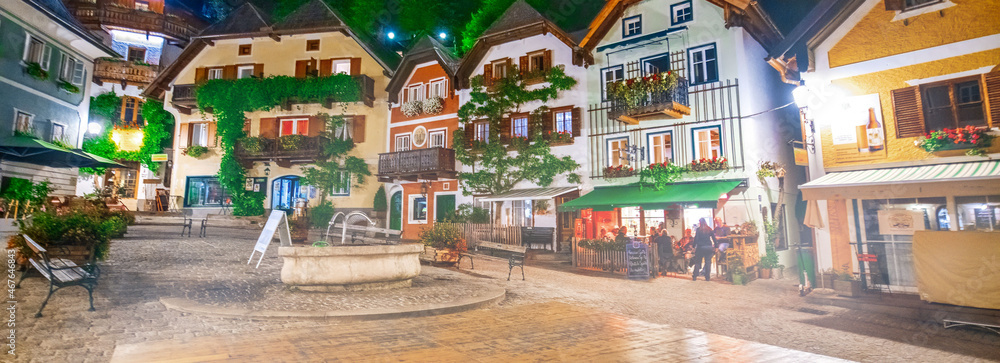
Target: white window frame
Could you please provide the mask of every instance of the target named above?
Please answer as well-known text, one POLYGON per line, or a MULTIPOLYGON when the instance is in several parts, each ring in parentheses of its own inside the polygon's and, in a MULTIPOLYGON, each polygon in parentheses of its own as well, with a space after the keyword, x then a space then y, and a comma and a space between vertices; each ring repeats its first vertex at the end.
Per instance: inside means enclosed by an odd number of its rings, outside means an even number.
POLYGON ((563 111, 554 112, 553 116, 555 125, 554 130, 556 133, 563 132, 568 132, 571 134, 574 132, 573 127, 573 109, 567 109, 563 111), (560 115, 564 115, 564 119, 562 121, 558 120, 560 115), (568 128, 560 129, 561 126, 567 126, 568 124, 568 128), (563 125, 564 122, 567 125, 563 125))
POLYGON ((337 127, 334 131, 334 137, 341 140, 346 140, 353 137, 353 116, 344 116, 344 122, 341 126, 337 127))
POLYGON ((350 60, 338 60, 332 62, 331 69, 331 73, 335 75, 338 74, 346 74, 350 75, 351 69, 351 64, 350 60))
POLYGON ((685 1, 671 5, 670 9, 671 15, 671 25, 676 25, 688 22, 693 21, 693 1, 685 1), (685 20, 680 20, 678 15, 678 13, 685 10, 687 10, 681 15, 686 15, 690 17, 689 19, 685 20))
POLYGON ((407 151, 412 149, 412 134, 410 133, 395 134, 395 152, 407 151))
POLYGON ((59 141, 63 141, 66 135, 65 133, 67 125, 59 122, 51 121, 51 124, 49 136, 49 142, 59 141), (57 127, 61 129, 61 133, 57 139, 56 135, 56 131, 55 133, 57 127))
POLYGON ((195 145, 208 147, 208 126, 209 126, 207 122, 196 122, 191 124, 190 132, 191 134, 191 142, 189 146, 195 146, 195 145))
POLYGON ((298 135, 306 135, 308 132, 310 119, 307 117, 291 117, 287 118, 279 118, 279 136, 298 135), (284 132, 285 126, 285 121, 292 121, 292 132, 286 135, 284 132), (299 121, 304 121, 302 120, 306 121, 306 128, 302 133, 298 132, 303 130, 298 130, 299 121))
POLYGON ((432 213, 429 202, 429 195, 426 196, 421 194, 412 194, 408 196, 408 202, 406 210, 407 215, 407 219, 410 224, 427 224, 429 217, 432 213), (414 219, 415 210, 416 204, 416 199, 420 198, 424 198, 424 202, 427 209, 423 219, 414 219))
POLYGON ((425 88, 423 83, 415 83, 410 85, 406 88, 407 98, 404 102, 408 102, 416 100, 418 101, 422 101, 426 99, 426 93, 425 88))
POLYGON ((43 70, 48 71, 50 66, 52 47, 47 44, 41 37, 34 36, 30 33, 26 32, 26 41, 22 59, 26 62, 34 62, 39 64, 43 70), (40 59, 31 59, 31 46, 32 40, 38 41, 41 45, 41 49, 39 55, 40 59))
POLYGON ((445 98, 447 91, 447 78, 438 78, 440 79, 431 80, 429 83, 427 92, 428 94, 428 98, 436 97, 445 98))
POLYGON ((223 68, 219 67, 220 68, 209 68, 207 71, 206 78, 207 80, 222 79, 223 77, 223 68))
POLYGON ((693 161, 699 160, 702 158, 711 159, 713 155, 701 155, 701 145, 707 142, 708 146, 709 152, 716 151, 719 157, 724 157, 724 137, 721 125, 715 124, 717 125, 701 126, 703 127, 692 128, 691 132, 692 148, 692 153, 693 161), (710 135, 712 130, 718 131, 719 137, 719 145, 717 150, 711 144, 711 139, 710 135), (708 135, 708 140, 701 139, 702 135, 708 135))
POLYGON ((614 82, 620 81, 624 79, 624 65, 616 65, 605 68, 601 70, 601 82, 602 86, 601 89, 602 99, 606 101, 609 99, 607 95, 607 87, 609 83, 614 82), (613 74, 618 71, 622 72, 620 78, 616 77, 612 80, 609 81, 607 77, 609 73, 613 74))
POLYGON ((713 43, 690 48, 688 51, 689 67, 689 76, 691 81, 691 85, 709 83, 718 81, 720 77, 719 54, 715 43, 713 43), (711 62, 714 62, 714 67, 716 71, 716 75, 715 79, 709 79, 708 77, 711 62), (706 79, 699 79, 695 77, 695 68, 700 68, 706 79), (706 51, 713 48, 716 52, 716 57, 708 60, 706 51), (694 53, 702 53, 702 61, 696 61, 694 57, 694 53))
POLYGON ((607 139, 606 144, 606 150, 608 161, 607 166, 611 167, 624 166, 631 166, 630 161, 621 157, 623 156, 627 156, 627 149, 630 144, 629 137, 617 137, 607 139), (624 145, 620 144, 624 141, 624 145))
POLYGON ((135 6, 135 10, 145 11, 148 12, 152 11, 149 6, 149 3, 146 1, 136 1, 134 2, 135 6))
POLYGON ((237 67, 237 77, 238 79, 243 78, 249 78, 253 77, 254 65, 242 65, 237 67), (243 72, 249 70, 249 74, 245 77, 243 76, 243 72))
POLYGON ((447 148, 447 129, 443 128, 441 129, 436 129, 428 131, 428 147, 431 148, 438 147, 443 148, 447 148), (435 137, 440 137, 440 143, 435 143, 435 137))
POLYGON ((25 133, 30 133, 32 128, 35 115, 16 108, 14 108, 14 122, 12 128, 13 131, 17 131, 25 133), (27 115, 26 129, 22 130, 18 127, 21 115, 27 115))
POLYGON ((642 35, 642 18, 641 14, 622 19, 622 37, 623 39, 632 37, 642 35), (635 33, 630 32, 633 30, 633 25, 634 27, 635 33))
POLYGON ((649 148, 648 153, 648 159, 652 165, 653 162, 658 164, 668 160, 676 164, 674 154, 674 145, 675 143, 672 130, 667 131, 660 131, 647 134, 649 148), (670 147, 665 147, 664 136, 670 136, 670 147), (656 153, 658 149, 663 157, 661 160, 657 160, 656 153), (659 139, 659 144, 657 143, 657 139, 659 139))
POLYGON ((507 58, 502 58, 504 59, 496 60, 491 62, 492 68, 492 79, 498 79, 506 77, 507 73, 510 69, 507 69, 508 62, 507 58), (502 74, 497 70, 503 70, 502 74))
POLYGON ((490 122, 478 122, 474 124, 475 129, 474 136, 474 140, 486 143, 489 143, 490 127, 490 122))
POLYGON ((332 187, 330 192, 331 196, 350 196, 351 186, 351 178, 350 174, 346 171, 341 171, 342 174, 347 174, 346 179, 348 182, 345 187, 341 189, 337 189, 332 187))

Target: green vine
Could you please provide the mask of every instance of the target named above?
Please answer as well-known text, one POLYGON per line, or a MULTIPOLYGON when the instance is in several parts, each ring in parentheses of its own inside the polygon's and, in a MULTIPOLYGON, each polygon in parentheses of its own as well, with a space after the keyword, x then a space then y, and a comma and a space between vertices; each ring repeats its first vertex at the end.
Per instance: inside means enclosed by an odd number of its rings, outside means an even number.
MULTIPOLYGON (((142 128, 143 134, 143 140, 142 147, 137 151, 121 151, 111 138, 113 126, 117 120, 122 102, 120 97, 112 92, 108 92, 91 98, 89 114, 92 121, 105 124, 100 134, 84 140, 82 147, 83 151, 114 160, 127 160, 140 162, 154 173, 158 170, 159 164, 151 161, 151 155, 162 152, 164 144, 170 145, 174 120, 172 115, 164 109, 162 102, 151 99, 145 101, 142 110, 142 115, 146 125, 142 128)), ((105 173, 103 168, 81 168, 82 172, 96 175, 105 173)))
MULTIPOLYGON (((234 215, 260 215, 264 213, 263 203, 265 193, 245 191, 246 172, 235 157, 235 144, 247 136, 243 127, 246 113, 269 110, 289 100, 305 103, 319 103, 329 100, 340 102, 355 102, 360 100, 360 88, 350 75, 338 74, 326 77, 311 77, 303 79, 286 76, 271 76, 264 78, 245 78, 233 80, 209 80, 198 87, 196 92, 199 109, 211 109, 216 119, 217 133, 222 156, 218 174, 219 182, 231 197, 234 215)), ((349 170, 361 183, 370 173, 366 164, 363 171, 354 161, 348 160, 347 169, 354 165, 355 170, 349 170)), ((334 161, 318 161, 316 170, 327 170, 341 167, 334 161)), ((340 146, 345 153, 354 147, 351 140, 349 147, 340 146)), ((324 150, 337 149, 328 144, 324 150)), ((311 180, 307 169, 305 181, 311 180)), ((347 182, 338 178, 338 185, 347 182)), ((326 192, 325 185, 317 185, 326 192)))
POLYGON ((662 190, 668 185, 679 180, 682 174, 688 172, 687 168, 676 165, 666 161, 667 162, 650 164, 648 168, 642 169, 639 173, 640 179, 639 183, 641 187, 650 187, 655 190, 662 190))

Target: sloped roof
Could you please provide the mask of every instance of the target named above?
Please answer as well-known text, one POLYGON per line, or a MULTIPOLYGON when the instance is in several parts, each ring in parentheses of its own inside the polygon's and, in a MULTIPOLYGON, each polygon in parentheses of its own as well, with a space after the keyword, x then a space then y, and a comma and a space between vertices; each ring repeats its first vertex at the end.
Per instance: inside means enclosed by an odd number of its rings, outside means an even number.
POLYGON ((795 84, 799 79, 798 72, 803 72, 812 68, 814 60, 811 56, 809 48, 826 38, 863 4, 865 0, 823 0, 813 8, 783 40, 770 50, 767 61, 779 71, 786 82, 795 84))
POLYGON ((90 32, 70 12, 60 0, 22 0, 27 4, 40 11, 53 20, 105 53, 109 56, 118 56, 118 54, 107 45, 99 38, 90 32))
POLYGON ((268 15, 257 7, 247 2, 234 10, 225 18, 211 25, 203 30, 197 37, 227 36, 242 34, 258 33, 271 27, 272 21, 268 15))
POLYGON ((279 23, 274 25, 274 30, 297 30, 336 27, 344 27, 345 23, 336 11, 320 0, 312 0, 303 5, 288 15, 279 23))
POLYGON ((431 36, 425 35, 419 39, 415 45, 408 51, 405 54, 399 66, 394 73, 387 86, 390 102, 397 102, 398 95, 404 84, 418 64, 436 60, 442 67, 447 75, 453 80, 461 61, 453 55, 451 50, 443 45, 431 36))
POLYGON ((523 0, 517 0, 506 10, 502 16, 492 23, 490 27, 486 30, 480 38, 489 36, 498 33, 518 28, 526 25, 549 20, 546 18, 533 7, 523 0))

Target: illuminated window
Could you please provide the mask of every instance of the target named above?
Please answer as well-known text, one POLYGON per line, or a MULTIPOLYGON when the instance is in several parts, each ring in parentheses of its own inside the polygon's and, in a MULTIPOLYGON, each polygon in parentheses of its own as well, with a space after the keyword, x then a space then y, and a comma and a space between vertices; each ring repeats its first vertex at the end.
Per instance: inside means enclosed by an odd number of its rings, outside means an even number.
POLYGON ((308 131, 308 126, 309 118, 297 118, 295 119, 282 119, 280 125, 280 136, 293 135, 306 135, 308 131))
POLYGON ((698 160, 702 158, 709 159, 716 157, 722 157, 721 140, 721 126, 711 126, 692 130, 694 143, 694 160, 698 160))

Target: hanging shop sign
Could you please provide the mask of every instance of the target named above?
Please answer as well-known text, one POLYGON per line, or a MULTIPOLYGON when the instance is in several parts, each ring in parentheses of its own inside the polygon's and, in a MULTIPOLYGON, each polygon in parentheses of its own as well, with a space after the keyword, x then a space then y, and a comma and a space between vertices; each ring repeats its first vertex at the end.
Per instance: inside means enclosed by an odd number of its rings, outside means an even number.
POLYGON ((153 162, 164 162, 168 161, 168 155, 166 154, 152 154, 150 155, 152 163, 153 162))
POLYGON ((924 212, 901 209, 891 209, 889 210, 881 210, 877 211, 879 228, 879 233, 885 235, 891 234, 896 235, 913 235, 915 231, 924 230, 924 212))
POLYGON ((793 147, 795 165, 800 166, 808 166, 809 164, 808 154, 807 150, 803 149, 804 148, 793 147))

